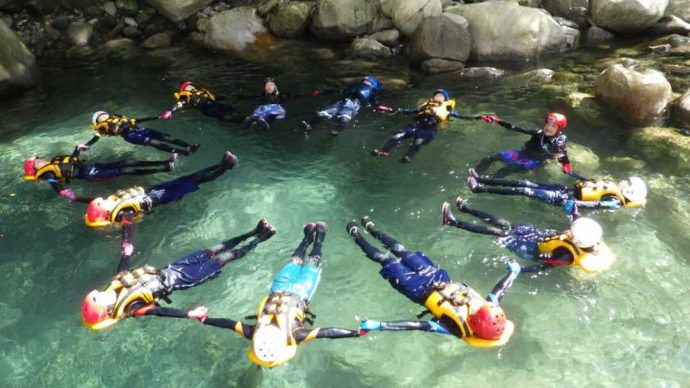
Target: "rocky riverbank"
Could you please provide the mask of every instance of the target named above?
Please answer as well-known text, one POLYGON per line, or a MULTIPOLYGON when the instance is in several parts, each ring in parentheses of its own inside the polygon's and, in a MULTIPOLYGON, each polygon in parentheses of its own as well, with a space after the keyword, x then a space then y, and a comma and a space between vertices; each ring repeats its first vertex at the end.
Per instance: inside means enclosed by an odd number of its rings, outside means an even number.
MULTIPOLYGON (((636 134, 635 145, 645 144, 637 138, 657 127, 690 128, 690 85, 686 79, 690 71, 690 0, 568 0, 466 1, 420 0, 215 1, 211 0, 28 0, 0 0, 0 96, 9 96, 36 83, 40 76, 40 60, 57 56, 79 59, 112 54, 120 59, 137 58, 141 52, 191 44, 225 55, 236 56, 248 61, 280 61, 284 45, 298 45, 319 60, 353 64, 393 60, 409 62, 411 66, 428 73, 448 73, 448 77, 505 77, 507 83, 543 84, 574 109, 587 109, 588 104, 596 103, 616 114, 633 128, 648 128, 636 134), (598 52, 602 57, 597 68, 562 70, 534 69, 534 64, 576 50, 598 52), (532 66, 527 73, 514 70, 532 66), (335 49, 323 48, 324 43, 335 49)), ((390 83, 400 86, 409 80, 401 76, 390 83)), ((664 130, 664 140, 680 133, 664 130)))

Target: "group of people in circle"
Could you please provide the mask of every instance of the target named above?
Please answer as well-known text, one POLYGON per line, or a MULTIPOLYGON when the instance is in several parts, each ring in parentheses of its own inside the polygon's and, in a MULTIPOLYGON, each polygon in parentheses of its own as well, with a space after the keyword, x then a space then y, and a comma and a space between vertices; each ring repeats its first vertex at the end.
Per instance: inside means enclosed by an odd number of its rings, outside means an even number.
MULTIPOLYGON (((491 115, 464 116, 455 111, 455 101, 445 89, 435 90, 430 98, 414 109, 392 108, 378 101, 384 85, 370 74, 344 90, 339 100, 316 112, 314 118, 300 122, 304 131, 310 131, 328 119, 336 122, 331 134, 339 135, 365 106, 386 114, 410 114, 414 121, 395 133, 382 147, 371 151, 374 156, 386 157, 406 138, 412 142, 400 161, 411 162, 413 156, 436 137, 440 125, 450 119, 479 120, 531 136, 523 147, 490 154, 470 170, 467 182, 471 192, 524 196, 561 207, 573 221, 567 230, 541 229, 533 225, 514 223, 469 206, 467 200, 458 196, 455 202, 459 216, 453 214, 451 203, 442 204, 441 224, 495 237, 499 244, 522 258, 536 262, 523 268, 513 258, 506 262, 507 271, 485 297, 470 286, 454 279, 423 252, 410 250, 399 241, 380 230, 369 216, 346 223, 346 231, 369 259, 381 266, 380 274, 392 287, 433 316, 428 320, 385 321, 364 319, 356 329, 314 327, 310 303, 321 277, 322 246, 329 230, 324 222, 308 222, 303 229, 303 237, 285 265, 274 276, 267 296, 260 303, 252 324, 224 318, 211 318, 203 305, 187 311, 159 305, 175 291, 192 288, 217 276, 228 263, 241 259, 276 233, 276 228, 263 218, 247 232, 208 248, 195 251, 158 269, 147 265, 132 267, 134 224, 159 205, 174 202, 199 189, 202 183, 213 181, 238 165, 238 157, 226 150, 218 163, 196 172, 145 188, 138 186, 120 190, 108 196, 94 198, 78 196, 64 185, 74 179, 94 181, 126 175, 145 175, 174 170, 178 155, 189 155, 198 151, 200 146, 139 124, 154 120, 169 120, 180 111, 193 110, 222 121, 263 129, 286 117, 285 98, 272 78, 265 79, 263 92, 258 95, 229 95, 220 97, 187 81, 174 94, 177 103, 159 116, 136 119, 103 111, 94 112, 91 125, 96 134, 88 142, 77 145, 71 155, 59 155, 46 159, 34 155, 24 162, 24 179, 46 181, 60 197, 87 204, 84 219, 87 226, 97 228, 116 226, 122 229, 121 257, 112 280, 103 289, 90 291, 82 301, 82 321, 91 330, 107 329, 125 318, 149 315, 198 320, 204 324, 229 329, 251 341, 247 357, 255 364, 269 368, 285 363, 295 356, 298 344, 319 338, 346 338, 363 336, 371 331, 395 331, 414 330, 454 335, 475 347, 495 347, 507 344, 516 327, 507 317, 499 303, 521 272, 539 272, 561 266, 578 267, 593 274, 610 268, 616 257, 603 241, 603 228, 593 219, 580 216, 579 209, 615 209, 644 207, 648 190, 641 178, 633 177, 619 181, 585 178, 573 172, 567 153, 565 116, 559 113, 547 113, 543 129, 524 129, 491 115), (131 144, 149 146, 170 154, 163 160, 120 160, 89 164, 79 157, 103 137, 121 137, 131 144), (572 186, 505 178, 512 173, 539 169, 552 159, 559 161, 562 171, 577 180, 572 186), (247 116, 223 101, 224 97, 257 100, 258 106, 247 116), (485 226, 460 219, 459 215, 468 215, 484 222, 485 226), (376 248, 364 236, 366 232, 386 248, 376 248), (492 174, 487 173, 496 161, 504 165, 492 174)), ((315 89, 309 95, 319 96, 322 91, 315 89)))

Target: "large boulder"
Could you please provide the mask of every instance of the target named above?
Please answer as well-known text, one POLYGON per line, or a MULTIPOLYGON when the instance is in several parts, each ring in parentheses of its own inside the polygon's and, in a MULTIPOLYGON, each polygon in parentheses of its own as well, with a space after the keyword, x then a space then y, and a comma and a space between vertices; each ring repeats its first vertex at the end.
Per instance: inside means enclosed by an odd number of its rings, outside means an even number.
POLYGON ((685 136, 681 134, 676 130, 672 128, 648 127, 634 132, 627 145, 640 156, 653 165, 658 165, 663 166, 664 173, 690 174, 690 136, 685 136))
POLYGON ((352 43, 351 48, 354 54, 359 57, 368 58, 382 58, 389 57, 393 54, 390 48, 375 40, 370 38, 356 38, 352 43))
POLYGON ((384 14, 389 15, 392 19, 395 27, 407 36, 411 36, 419 24, 426 18, 433 16, 439 16, 442 12, 442 0, 381 0, 381 8, 384 14))
POLYGON ((311 12, 313 5, 311 2, 291 2, 289 3, 280 5, 275 12, 270 15, 268 19, 268 25, 270 30, 275 36, 285 38, 293 38, 303 35, 309 24, 311 12))
POLYGON ((677 34, 686 35, 690 32, 690 23, 686 22, 678 16, 668 15, 663 17, 652 27, 650 31, 656 34, 661 35, 677 34))
POLYGON ((429 17, 423 20, 419 25, 412 36, 410 44, 410 58, 415 62, 420 63, 431 58, 439 58, 453 61, 466 62, 469 56, 471 47, 471 40, 467 20, 463 17, 459 15, 450 13, 445 13, 441 15, 429 17))
POLYGON ((468 21, 472 44, 470 58, 477 60, 496 61, 494 60, 525 61, 535 59, 546 53, 565 50, 568 46, 568 37, 561 26, 549 15, 541 10, 533 8, 523 7, 511 2, 495 1, 489 1, 481 3, 448 7, 447 12, 456 13, 465 17, 468 21))
POLYGON ((200 11, 214 0, 146 0, 149 4, 166 17, 172 21, 177 23, 183 20, 199 11, 200 11))
POLYGON ((87 45, 91 37, 93 30, 93 26, 86 22, 77 21, 69 24, 67 28, 66 33, 68 39, 73 46, 83 46, 87 45))
POLYGON ((17 36, 4 22, 0 20, 0 98, 5 97, 18 90, 30 87, 36 82, 36 77, 37 71, 35 63, 35 58, 17 36))
POLYGON ((670 0, 592 0, 591 11, 594 23, 601 27, 614 32, 623 33, 634 33, 643 31, 653 26, 664 14, 670 0))
POLYGON ((339 41, 346 41, 356 36, 366 34, 372 25, 378 18, 378 8, 374 3, 366 0, 318 0, 315 7, 311 28, 312 33, 317 37, 324 40, 339 41))
POLYGON ((543 7, 554 16, 559 16, 577 23, 580 28, 586 28, 589 24, 587 17, 589 5, 589 0, 543 0, 543 7))
POLYGON ((627 68, 620 64, 616 64, 603 71, 597 78, 595 88, 597 98, 602 102, 612 105, 617 114, 624 120, 632 124, 645 125, 652 123, 659 119, 672 98, 672 87, 661 72, 649 69, 642 72, 627 68))
POLYGON ((676 122, 683 127, 690 128, 690 89, 679 98, 674 108, 674 118, 676 122))
POLYGON ((205 46, 212 49, 227 52, 240 53, 249 48, 256 42, 258 34, 267 33, 263 25, 263 19, 256 15, 255 9, 247 7, 239 7, 230 10, 221 12, 210 17, 206 30, 204 41, 205 46))
POLYGON ((685 21, 690 22, 690 0, 670 0, 666 10, 666 15, 671 15, 679 17, 685 21))

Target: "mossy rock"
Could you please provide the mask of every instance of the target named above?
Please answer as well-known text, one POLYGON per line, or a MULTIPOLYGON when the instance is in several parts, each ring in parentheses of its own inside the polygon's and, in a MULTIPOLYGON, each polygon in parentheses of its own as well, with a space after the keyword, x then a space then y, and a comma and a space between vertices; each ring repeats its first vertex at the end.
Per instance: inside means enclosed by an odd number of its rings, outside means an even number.
POLYGON ((685 136, 681 134, 674 128, 659 127, 647 127, 635 132, 628 142, 628 146, 637 154, 651 164, 661 169, 666 173, 673 174, 686 174, 690 173, 690 136, 685 136))

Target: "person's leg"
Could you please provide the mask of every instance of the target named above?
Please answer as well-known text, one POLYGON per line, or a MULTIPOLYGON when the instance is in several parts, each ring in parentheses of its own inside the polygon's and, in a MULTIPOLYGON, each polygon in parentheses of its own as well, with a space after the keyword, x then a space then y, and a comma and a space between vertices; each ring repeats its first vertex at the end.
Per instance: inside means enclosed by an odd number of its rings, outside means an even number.
POLYGON ((262 218, 258 223, 256 227, 250 231, 241 235, 234 237, 219 244, 213 246, 209 249, 213 254, 217 254, 222 252, 233 248, 242 242, 251 237, 253 237, 261 233, 266 227, 270 226, 267 220, 262 218))
POLYGON ((332 132, 333 135, 337 135, 345 129, 351 120, 355 118, 360 108, 359 101, 355 100, 346 99, 344 104, 342 104, 336 115, 337 119, 337 127, 332 132))
POLYGON ((359 232, 359 228, 357 225, 356 221, 350 221, 346 226, 346 230, 349 235, 353 237, 355 242, 370 260, 379 263, 382 267, 400 260, 391 257, 369 244, 359 232))
POLYGON ((311 251, 309 255, 310 260, 317 264, 320 262, 322 246, 324 240, 328 231, 327 223, 322 222, 316 223, 314 243, 311 251))
POLYGON ((225 250, 218 254, 217 254, 216 258, 220 263, 223 266, 232 261, 240 259, 253 249, 260 243, 266 241, 272 237, 276 232, 275 228, 270 225, 266 225, 256 237, 247 244, 239 248, 229 250, 225 250))
POLYGON ((383 146, 380 150, 378 149, 373 150, 372 153, 375 156, 389 156, 390 151, 401 143, 403 139, 409 138, 414 136, 416 129, 415 124, 410 124, 399 131, 392 136, 383 146))
POLYGON ((417 130, 415 137, 410 146, 408 150, 401 160, 403 162, 410 162, 413 155, 417 153, 424 145, 428 144, 435 138, 437 131, 435 128, 425 128, 417 130))
POLYGON ((237 157, 229 151, 225 151, 223 158, 217 165, 211 166, 183 177, 199 184, 214 180, 225 173, 229 169, 233 168, 238 162, 237 157))
POLYGON ((306 257, 306 252, 308 247, 313 243, 314 239, 314 235, 316 224, 314 223, 309 223, 304 226, 303 230, 304 234, 303 239, 295 250, 292 255, 292 259, 295 261, 302 262, 306 257))
POLYGON ((226 104, 219 103, 214 101, 208 101, 203 103, 199 107, 201 113, 208 117, 212 117, 221 121, 233 123, 241 123, 243 119, 242 115, 237 110, 230 106, 226 104))
POLYGON ((501 153, 497 153, 486 157, 479 162, 475 168, 476 171, 480 174, 484 174, 492 165, 494 163, 503 159, 501 153))
POLYGON ((503 229, 509 229, 512 225, 510 222, 504 219, 496 217, 486 212, 474 209, 470 209, 466 204, 466 200, 460 197, 456 198, 456 205, 459 211, 469 214, 484 221, 503 229))
POLYGON ((403 258, 411 253, 402 245, 402 244, 392 237, 382 232, 377 229, 374 223, 368 216, 364 216, 361 221, 365 228, 371 235, 382 243, 398 258, 403 258))
POLYGON ((303 120, 300 124, 302 128, 306 131, 311 131, 315 125, 323 121, 333 119, 336 115, 343 101, 339 101, 334 103, 319 111, 317 111, 315 116, 311 120, 307 121, 303 120))
POLYGON ((505 233, 505 230, 492 226, 476 225, 472 223, 464 221, 458 220, 454 217, 452 213, 450 208, 450 204, 446 202, 443 204, 442 211, 442 221, 443 225, 453 226, 462 229, 475 233, 488 235, 501 236, 505 233))

